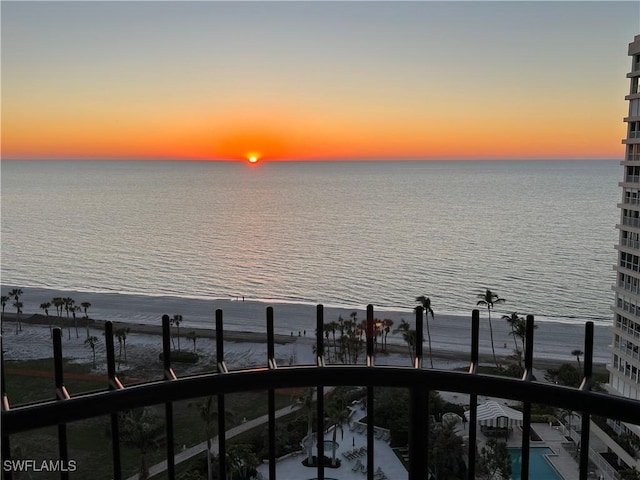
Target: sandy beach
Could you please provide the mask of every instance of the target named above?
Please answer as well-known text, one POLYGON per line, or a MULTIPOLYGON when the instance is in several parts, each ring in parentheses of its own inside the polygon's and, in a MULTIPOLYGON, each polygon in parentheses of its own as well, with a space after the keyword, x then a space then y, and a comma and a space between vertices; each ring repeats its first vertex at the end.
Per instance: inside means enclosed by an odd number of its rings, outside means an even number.
MULTIPOLYGON (((170 304, 159 305, 155 321, 135 322, 114 319, 114 328, 125 326, 131 329, 127 342, 129 352, 153 351, 143 356, 140 361, 157 361, 157 354, 161 348, 161 312, 184 311, 185 320, 180 327, 182 349, 193 349, 193 343, 184 336, 189 332, 195 332, 198 337, 195 347, 201 356, 214 358, 215 352, 214 310, 218 308, 223 310, 225 342, 225 357, 229 356, 228 363, 236 368, 266 364, 266 303, 254 301, 216 300, 207 304, 210 319, 207 323, 197 320, 202 313, 197 307, 194 313, 185 307, 193 306, 193 300, 182 305, 170 304)), ((15 334, 15 313, 6 312, 3 325, 3 346, 6 360, 51 357, 52 350, 48 324, 64 327, 63 348, 65 356, 80 361, 89 361, 91 357, 89 349, 84 343, 86 336, 86 320, 78 319, 79 338, 76 338, 73 319, 62 317, 48 318, 44 314, 22 314, 22 332, 15 334), (71 340, 68 334, 67 325, 71 327, 71 340)), ((280 363, 314 363, 312 349, 314 338, 316 310, 314 306, 293 304, 274 304, 277 351, 280 363)), ((465 365, 469 363, 471 339, 470 316, 437 315, 430 323, 432 350, 437 368, 465 365)), ((584 325, 541 321, 535 331, 534 348, 534 363, 539 368, 576 361, 570 352, 577 349, 584 350, 584 325)), ((513 353, 514 343, 507 323, 500 318, 500 313, 493 313, 492 320, 496 354, 503 361, 513 353)), ((610 326, 595 325, 594 354, 594 366, 601 368, 610 361, 609 345, 611 341, 610 326)), ((407 349, 400 333, 389 333, 388 338, 388 353, 375 359, 377 363, 408 363, 407 349)), ((480 340, 481 362, 492 363, 490 338, 486 311, 481 311, 480 340)), ((393 319, 395 329, 403 318, 412 323, 415 315, 411 312, 377 311, 375 317, 393 319)), ((340 316, 347 319, 354 309, 324 308, 324 323, 336 320, 340 316)), ((91 333, 101 339, 104 328, 104 320, 91 320, 89 326, 91 333)), ((98 363, 104 363, 104 347, 100 341, 97 349, 98 363)), ((366 318, 365 310, 357 310, 358 321, 366 318)), ((425 362, 428 357, 428 342, 424 342, 425 362)), ((132 309, 132 317, 140 317, 132 309)))

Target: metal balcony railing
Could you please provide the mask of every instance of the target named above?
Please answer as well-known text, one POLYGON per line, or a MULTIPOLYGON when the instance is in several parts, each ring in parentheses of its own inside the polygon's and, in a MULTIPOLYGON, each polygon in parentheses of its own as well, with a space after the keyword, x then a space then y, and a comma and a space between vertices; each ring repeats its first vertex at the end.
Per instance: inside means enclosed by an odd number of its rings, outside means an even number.
MULTIPOLYGON (((114 480, 122 479, 118 412, 158 404, 165 404, 167 477, 172 480, 176 477, 174 437, 173 402, 214 395, 218 398, 219 478, 226 478, 225 395, 250 390, 264 390, 268 392, 268 438, 269 480, 276 480, 276 454, 275 389, 287 387, 317 387, 317 431, 325 431, 323 391, 325 386, 357 385, 366 387, 366 400, 368 409, 366 479, 374 480, 374 386, 404 387, 410 390, 409 453, 409 480, 427 479, 429 415, 428 406, 429 390, 470 394, 468 458, 468 479, 475 479, 477 427, 477 396, 484 395, 523 402, 522 450, 521 479, 529 479, 529 450, 532 404, 544 404, 581 413, 582 430, 580 439, 579 478, 585 480, 588 474, 590 419, 593 414, 633 424, 640 423, 640 402, 625 398, 591 391, 594 328, 592 322, 587 322, 585 327, 583 378, 579 389, 535 381, 532 373, 534 352, 534 318, 530 315, 526 318, 525 371, 521 379, 502 377, 478 373, 479 343, 479 310, 472 311, 470 364, 467 372, 438 370, 423 367, 422 342, 417 342, 412 367, 376 366, 374 360, 374 318, 372 305, 367 306, 366 351, 366 365, 327 365, 324 360, 323 307, 318 304, 316 318, 316 365, 280 367, 276 364, 274 342, 274 312, 270 306, 266 312, 267 336, 267 355, 265 367, 229 372, 224 359, 223 311, 216 310, 216 342, 217 372, 177 379, 171 365, 170 332, 169 316, 162 319, 164 380, 125 387, 117 377, 112 324, 106 321, 105 334, 109 390, 74 396, 67 391, 64 380, 61 330, 55 328, 53 338, 56 400, 12 407, 5 391, 4 363, 2 363, 2 454, 4 461, 11 458, 11 435, 47 426, 57 426, 60 461, 69 462, 66 423, 110 414, 113 475, 114 480)), ((423 338, 422 309, 416 308, 416 338, 423 338)), ((321 480, 325 479, 325 467, 318 461, 316 476, 321 480)), ((324 442, 318 442, 318 459, 324 456, 324 442)), ((59 472, 61 480, 69 479, 69 472, 64 470, 59 472)), ((13 479, 11 471, 4 471, 5 480, 13 479)))
POLYGON ((640 218, 623 216, 622 219, 623 225, 631 226, 632 227, 636 228, 640 228, 640 218))

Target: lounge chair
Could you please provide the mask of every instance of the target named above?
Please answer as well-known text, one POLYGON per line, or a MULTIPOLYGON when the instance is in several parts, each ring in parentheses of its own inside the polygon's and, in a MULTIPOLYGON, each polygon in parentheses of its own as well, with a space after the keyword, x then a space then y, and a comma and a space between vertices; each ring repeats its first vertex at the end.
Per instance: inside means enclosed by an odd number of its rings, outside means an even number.
POLYGON ((384 480, 387 478, 381 467, 379 466, 376 470, 374 474, 374 479, 377 480, 384 480))
POLYGON ((363 465, 359 458, 356 463, 352 469, 354 472, 362 469, 363 465))

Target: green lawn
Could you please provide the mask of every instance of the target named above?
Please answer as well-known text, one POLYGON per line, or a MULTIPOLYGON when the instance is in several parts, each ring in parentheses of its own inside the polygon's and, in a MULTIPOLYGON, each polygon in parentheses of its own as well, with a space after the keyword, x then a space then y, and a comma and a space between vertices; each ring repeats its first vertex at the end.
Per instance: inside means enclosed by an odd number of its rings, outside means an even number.
MULTIPOLYGON (((112 479, 111 437, 109 433, 110 417, 104 416, 71 423, 67 427, 69 458, 75 460, 78 468, 71 478, 105 480, 112 479)), ((54 399, 55 383, 52 377, 34 376, 33 372, 53 372, 53 360, 30 360, 26 361, 7 361, 5 365, 7 374, 5 379, 8 397, 12 406, 20 404, 54 399)), ((40 461, 58 458, 57 426, 11 436, 12 454, 14 458, 34 459, 40 461)), ((204 427, 196 404, 201 398, 174 403, 174 429, 175 451, 179 452, 183 445, 189 447, 205 440, 204 427)), ((246 392, 226 395, 226 405, 228 413, 227 429, 241 422, 243 418, 249 419, 267 414, 267 392, 246 392)), ((89 391, 104 390, 106 386, 104 378, 72 379, 70 374, 65 383, 71 395, 89 391)), ((140 463, 138 448, 121 444, 122 466, 124 477, 137 473, 140 463)), ((152 465, 166 459, 166 446, 162 444, 148 455, 147 465, 152 465)), ((92 373, 89 366, 64 362, 65 375, 72 373, 86 375, 92 373)), ((276 410, 291 403, 291 395, 276 395, 276 410)), ((149 407, 164 426, 164 404, 149 407)), ((42 472, 37 474, 37 479, 59 478, 59 474, 49 474, 42 472)))

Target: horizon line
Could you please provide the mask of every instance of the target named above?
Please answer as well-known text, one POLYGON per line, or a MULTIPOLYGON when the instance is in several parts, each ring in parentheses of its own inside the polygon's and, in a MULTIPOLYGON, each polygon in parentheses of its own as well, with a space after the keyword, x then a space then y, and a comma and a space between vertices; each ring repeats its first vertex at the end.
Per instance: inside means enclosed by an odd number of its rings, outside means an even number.
MULTIPOLYGON (((294 158, 290 159, 278 158, 263 158, 257 163, 318 163, 323 162, 330 163, 353 162, 432 162, 450 162, 493 161, 624 161, 624 156, 618 157, 535 157, 497 158, 484 157, 468 158, 355 158, 294 158)), ((95 161, 133 161, 142 162, 146 161, 155 162, 205 162, 228 163, 248 163, 247 159, 219 159, 215 158, 161 157, 154 158, 150 157, 106 157, 102 158, 96 157, 42 157, 38 158, 30 157, 19 157, 15 158, 2 158, 0 161, 9 161, 13 162, 24 161, 84 161, 88 162, 95 161)))

